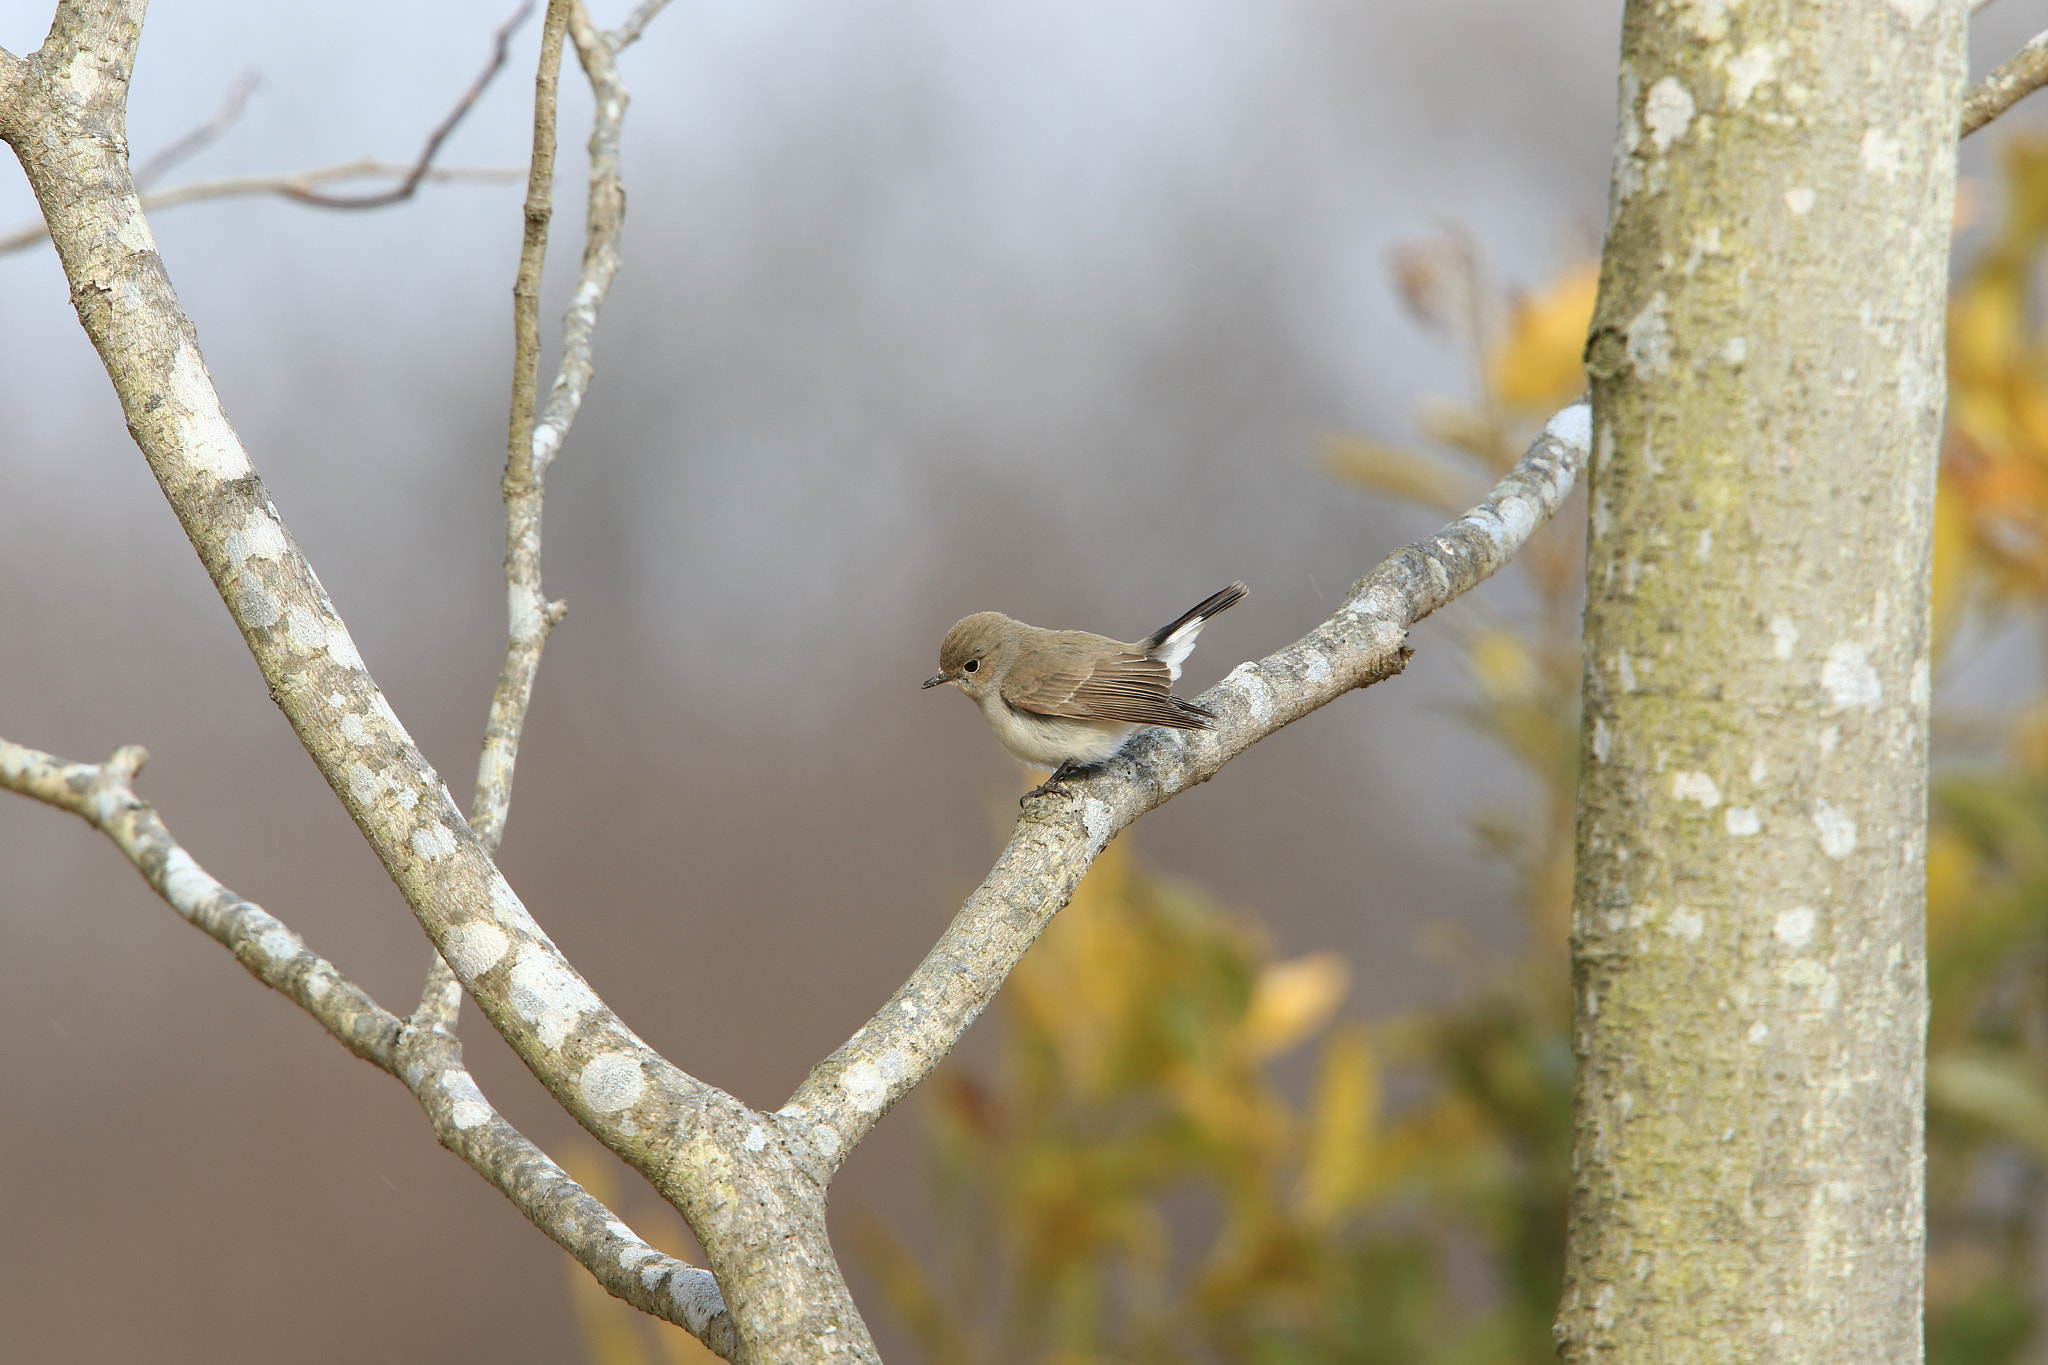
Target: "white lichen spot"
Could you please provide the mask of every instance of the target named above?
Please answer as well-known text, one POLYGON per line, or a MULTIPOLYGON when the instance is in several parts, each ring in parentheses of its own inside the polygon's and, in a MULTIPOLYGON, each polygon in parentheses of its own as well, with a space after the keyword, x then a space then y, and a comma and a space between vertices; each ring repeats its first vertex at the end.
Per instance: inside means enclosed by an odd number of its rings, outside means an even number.
POLYGON ((471 1076, 467 1072, 450 1069, 440 1073, 438 1078, 440 1087, 451 1103, 451 1120, 456 1128, 465 1131, 487 1121, 493 1113, 471 1076))
POLYGON ((1637 688, 1637 680, 1631 657, 1625 649, 1617 654, 1616 672, 1619 686, 1624 693, 1634 693, 1637 688))
POLYGON ((1591 744, 1596 761, 1605 762, 1609 756, 1612 741, 1611 734, 1603 719, 1596 716, 1592 727, 1591 744))
POLYGON ((1901 156, 1903 145, 1901 140, 1888 134, 1881 128, 1874 126, 1866 130, 1860 145, 1859 158, 1865 173, 1884 176, 1888 181, 1895 180, 1901 168, 1901 156))
POLYGON ((263 508, 251 510, 238 526, 230 530, 224 539, 223 545, 232 568, 240 570, 250 558, 283 561, 287 552, 287 540, 282 528, 263 508))
POLYGON ((1759 1044, 1765 1041, 1769 1036, 1770 1031, 1768 1025, 1760 1021, 1752 1024, 1747 1033, 1747 1040, 1753 1044, 1759 1044))
POLYGON ((1811 187, 1799 186, 1787 191, 1783 197, 1789 211, 1797 216, 1803 216, 1811 211, 1816 202, 1816 193, 1811 187))
POLYGON ((571 971, 551 957, 545 948, 536 942, 522 945, 508 978, 509 998, 516 1013, 534 1026, 545 1047, 558 1048, 585 1012, 598 1007, 599 1000, 571 971))
POLYGON ((1783 944, 1792 948, 1802 948, 1810 942, 1817 922, 1816 912, 1811 907, 1801 906, 1786 910, 1777 915, 1773 923, 1772 934, 1783 944))
POLYGON ((1821 732, 1817 740, 1817 746, 1823 754, 1832 754, 1838 749, 1840 741, 1840 730, 1838 726, 1830 726, 1821 732))
POLYGON ((1873 711, 1882 703, 1883 693, 1881 682, 1862 645, 1851 641, 1839 641, 1829 648, 1821 673, 1821 682, 1831 701, 1838 707, 1859 707, 1873 711))
POLYGON ((1545 427, 1546 434, 1577 451, 1588 452, 1591 448, 1591 409, 1588 403, 1580 402, 1562 410, 1553 416, 1545 427))
POLYGON ((493 914, 499 923, 510 926, 524 925, 528 920, 522 904, 501 876, 493 880, 490 890, 490 896, 493 914))
POLYGON ((218 884, 209 874, 205 873, 182 847, 172 849, 164 861, 162 875, 165 896, 177 909, 189 915, 218 884))
POLYGON ((628 1109, 639 1102, 646 1090, 646 1081, 640 1062, 626 1053, 605 1053, 593 1058, 581 1071, 577 1083, 580 1096, 593 1112, 608 1114, 628 1109))
POLYGON ((1688 907, 1679 907, 1669 916, 1665 927, 1667 932, 1673 933, 1688 940, 1697 940, 1703 935, 1705 925, 1704 916, 1698 911, 1688 907))
POLYGON ((1760 43, 1752 46, 1740 54, 1728 59, 1725 66, 1727 77, 1726 96, 1730 109, 1741 109, 1758 87, 1772 78, 1775 68, 1776 57, 1768 45, 1760 43))
POLYGON ((253 629, 266 629, 276 624, 283 617, 283 606, 254 573, 243 573, 238 577, 236 605, 238 616, 253 629))
POLYGON ((1710 527, 1701 530, 1697 538, 1695 550, 1695 558, 1702 561, 1710 560, 1713 550, 1713 533, 1710 527))
POLYGON ((1747 774, 1750 784, 1760 786, 1767 781, 1769 770, 1765 759, 1760 753, 1752 762, 1747 774))
POLYGON ((880 1111, 886 1103, 888 1084, 882 1073, 873 1063, 864 1060, 853 1063, 842 1075, 839 1084, 846 1092, 854 1107, 864 1113, 875 1113, 880 1111))
POLYGON ((1931 678, 1929 660, 1923 656, 1915 662, 1909 685, 1909 700, 1914 709, 1924 711, 1929 705, 1931 698, 1931 678))
POLYGON ((1327 660, 1319 650, 1312 650, 1308 653, 1304 668, 1304 674, 1311 685, 1320 687, 1328 683, 1333 674, 1327 660))
POLYGON ((1652 85, 1645 100, 1643 121, 1658 152, 1666 152, 1674 141, 1685 134, 1697 112, 1693 97, 1675 77, 1667 76, 1652 85))
POLYGON ((302 989, 307 998, 316 1003, 323 1001, 330 991, 334 983, 333 979, 325 970, 315 970, 308 973, 302 983, 302 989))
POLYGON ((1769 626, 1773 639, 1772 651, 1775 658, 1786 661, 1791 658, 1800 633, 1790 617, 1782 614, 1773 618, 1769 626))
POLYGON ((451 1105, 450 1120, 455 1128, 466 1131, 489 1121, 493 1112, 487 1104, 464 1101, 451 1105))
POLYGON ((1704 772, 1680 771, 1673 775, 1672 792, 1674 799, 1681 801, 1692 800, 1710 811, 1721 803, 1721 794, 1711 776, 1704 772))
POLYGON ((344 738, 352 744, 365 745, 372 743, 373 739, 361 716, 351 712, 342 716, 338 723, 338 728, 344 738))
POLYGON ((512 940, 498 925, 482 920, 473 920, 454 927, 449 933, 447 948, 448 965, 465 981, 474 979, 497 964, 509 949, 512 940))
POLYGON ((324 650, 331 660, 340 666, 355 671, 363 671, 365 665, 346 630, 337 625, 329 630, 324 650))
POLYGON ((329 694, 326 699, 329 704, 337 709, 345 709, 348 705, 348 698, 338 690, 329 694))
POLYGON ((168 380, 169 397, 176 413, 173 423, 181 455, 198 472, 222 481, 246 478, 253 472, 246 454, 219 406, 218 399, 201 359, 189 343, 181 342, 175 355, 168 380))
POLYGON ((1099 845, 1108 839, 1114 828, 1114 815, 1110 805, 1090 796, 1083 801, 1081 816, 1082 823, 1092 841, 1099 845))
POLYGON ((324 650, 328 634, 326 624, 314 613, 303 606, 292 606, 286 615, 287 634, 292 644, 300 650, 310 652, 324 650))
POLYGON ((297 956, 303 945, 292 931, 280 924, 263 931, 255 940, 255 947, 273 968, 282 968, 297 956))
POLYGON ((1627 329, 1626 352, 1639 377, 1649 377, 1669 367, 1673 357, 1673 344, 1665 312, 1668 302, 1660 291, 1629 324, 1627 329))
POLYGON ((1725 814, 1724 820, 1727 833, 1734 837, 1747 837, 1755 835, 1761 831, 1761 822, 1758 813, 1751 807, 1731 807, 1725 814))
POLYGON ((749 1153, 758 1153, 765 1149, 768 1143, 768 1134, 763 1126, 757 1124, 750 1127, 743 1140, 743 1146, 749 1153))
POLYGON ((417 826, 411 836, 410 845, 415 854, 425 862, 434 862, 453 853, 457 846, 455 838, 444 826, 434 821, 426 821, 417 826))
POLYGON ((1848 813, 1823 801, 1816 804, 1813 820, 1824 854, 1830 858, 1838 860, 1845 858, 1855 851, 1858 841, 1857 821, 1848 813))
POLYGON ((1747 339, 1739 336, 1730 339, 1722 348, 1721 355, 1723 362, 1731 367, 1737 367, 1745 363, 1747 354, 1747 339))
POLYGON ((1728 26, 1727 12, 1730 0, 1689 0, 1678 8, 1677 21, 1699 37, 1710 43, 1719 42, 1726 34, 1728 26))
POLYGON ((840 1146, 840 1139, 835 1129, 825 1125, 819 1125, 812 1130, 814 1144, 828 1159, 836 1154, 840 1146))
POLYGON ((1273 710, 1271 689, 1259 672, 1256 663, 1246 662, 1235 667, 1223 682, 1232 687, 1244 698, 1255 724, 1262 728, 1270 722, 1273 710))

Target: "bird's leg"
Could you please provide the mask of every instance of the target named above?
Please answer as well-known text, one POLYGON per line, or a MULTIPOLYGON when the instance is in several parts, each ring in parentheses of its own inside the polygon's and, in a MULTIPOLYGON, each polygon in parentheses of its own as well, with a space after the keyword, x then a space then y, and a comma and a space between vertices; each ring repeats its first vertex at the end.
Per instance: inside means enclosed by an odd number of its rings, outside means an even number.
POLYGON ((1064 784, 1064 779, 1076 775, 1085 770, 1088 765, 1076 763, 1070 759, 1062 762, 1046 781, 1020 798, 1020 807, 1032 799, 1042 795, 1066 795, 1070 791, 1064 784))

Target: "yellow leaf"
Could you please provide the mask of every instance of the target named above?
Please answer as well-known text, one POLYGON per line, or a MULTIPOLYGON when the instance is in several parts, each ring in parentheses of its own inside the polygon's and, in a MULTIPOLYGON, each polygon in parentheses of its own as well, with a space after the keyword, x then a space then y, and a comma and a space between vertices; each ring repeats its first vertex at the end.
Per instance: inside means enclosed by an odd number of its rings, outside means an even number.
POLYGON ((1357 435, 1339 434, 1326 438, 1323 445, 1326 466, 1332 473, 1381 493, 1409 500, 1451 516, 1459 515, 1477 503, 1485 491, 1482 485, 1438 461, 1357 435))
POLYGON ((1505 337, 1488 358, 1488 381, 1498 402, 1508 407, 1549 411, 1582 393, 1586 384, 1582 358, 1599 284, 1599 264, 1590 261, 1573 266, 1536 293, 1515 300, 1505 337))
POLYGON ((1937 660, 1946 649, 1969 597, 1972 535, 1971 516, 1963 493, 1945 465, 1939 478, 1934 520, 1932 584, 1932 653, 1937 660))
POLYGON ((1475 636, 1468 649, 1468 663, 1475 679, 1488 699, 1496 703, 1524 700, 1532 696, 1538 688, 1540 677, 1538 666, 1525 641, 1511 632, 1500 630, 1486 630, 1475 636))
POLYGON ((1308 1149, 1297 1197, 1304 1214, 1321 1222, 1333 1218, 1367 1194, 1377 1158, 1377 1123, 1381 1093, 1378 1063, 1363 1025, 1352 1023, 1335 1030, 1324 1048, 1308 1136, 1308 1149))
POLYGON ((1326 951, 1266 966, 1257 978, 1244 1021, 1244 1031, 1254 1056, 1262 1057, 1277 1055, 1294 1047, 1327 1022, 1349 987, 1349 967, 1340 955, 1326 951))

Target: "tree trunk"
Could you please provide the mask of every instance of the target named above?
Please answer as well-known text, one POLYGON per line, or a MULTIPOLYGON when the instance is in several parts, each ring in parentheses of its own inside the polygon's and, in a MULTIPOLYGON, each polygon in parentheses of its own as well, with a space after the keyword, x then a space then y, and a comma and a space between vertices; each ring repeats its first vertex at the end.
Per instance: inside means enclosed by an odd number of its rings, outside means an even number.
POLYGON ((1573 1197, 1559 1348, 1569 1361, 1916 1361, 1921 1358, 1924 810, 1928 699, 1927 614, 1934 479, 1944 391, 1943 318, 1963 56, 1960 0, 1630 2, 1624 26, 1620 117, 1603 282, 1588 352, 1595 408, 1578 865, 1573 938, 1576 1075, 1573 1197))

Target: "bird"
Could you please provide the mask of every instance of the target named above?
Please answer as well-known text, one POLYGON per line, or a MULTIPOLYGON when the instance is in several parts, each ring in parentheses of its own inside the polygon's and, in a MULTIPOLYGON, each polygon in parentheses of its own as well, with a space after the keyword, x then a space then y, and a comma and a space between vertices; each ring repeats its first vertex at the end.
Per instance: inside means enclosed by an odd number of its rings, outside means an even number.
POLYGON ((1216 713, 1170 693, 1206 621, 1244 599, 1249 589, 1234 581, 1147 638, 1129 644, 1084 631, 1040 629, 991 610, 967 616, 950 627, 940 649, 940 671, 921 684, 926 689, 950 683, 976 703, 1004 748, 1025 763, 1052 770, 1046 781, 1019 800, 1021 805, 1040 795, 1067 795, 1066 779, 1111 759, 1137 730, 1152 726, 1189 730, 1213 730, 1216 713))

